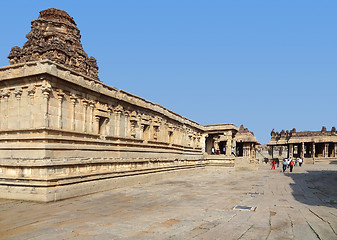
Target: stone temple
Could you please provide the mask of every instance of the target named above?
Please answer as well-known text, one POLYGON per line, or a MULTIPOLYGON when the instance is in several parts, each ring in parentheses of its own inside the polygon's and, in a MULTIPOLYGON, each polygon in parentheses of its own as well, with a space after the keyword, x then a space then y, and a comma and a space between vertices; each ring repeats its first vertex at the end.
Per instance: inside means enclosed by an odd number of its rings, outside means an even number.
POLYGON ((22 48, 16 46, 12 48, 8 57, 10 66, 0 67, 0 197, 5 198, 31 200, 48 202, 158 179, 168 176, 175 176, 189 173, 213 166, 222 167, 233 167, 239 169, 256 169, 255 146, 258 143, 252 132, 242 126, 239 128, 232 124, 201 125, 161 106, 129 93, 104 84, 98 77, 98 66, 94 57, 89 57, 82 48, 80 32, 73 18, 64 11, 57 9, 48 9, 40 12, 39 18, 31 22, 31 30, 26 36, 28 40, 22 48))

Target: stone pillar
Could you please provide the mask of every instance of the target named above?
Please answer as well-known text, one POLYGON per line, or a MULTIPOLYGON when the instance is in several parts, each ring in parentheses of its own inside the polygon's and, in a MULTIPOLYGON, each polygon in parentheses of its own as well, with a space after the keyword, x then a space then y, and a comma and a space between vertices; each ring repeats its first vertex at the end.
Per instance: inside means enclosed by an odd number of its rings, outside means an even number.
POLYGON ((145 126, 142 124, 141 125, 139 129, 140 129, 140 136, 139 134, 140 138, 141 139, 145 140, 143 135, 145 126))
POLYGON ((3 115, 1 117, 3 121, 2 124, 2 130, 7 130, 8 128, 8 115, 9 111, 8 106, 8 102, 10 94, 10 92, 9 91, 5 91, 1 93, 2 97, 3 100, 1 105, 2 107, 2 113, 3 115))
POLYGON ((20 89, 15 91, 14 90, 14 94, 16 98, 17 102, 17 107, 16 105, 17 111, 17 128, 20 129, 20 118, 21 120, 20 113, 20 105, 22 93, 22 90, 20 89))
POLYGON ((301 144, 301 151, 300 158, 304 159, 304 155, 305 145, 303 141, 301 144))
POLYGON ((329 157, 329 143, 325 143, 324 153, 324 157, 326 158, 329 157))
POLYGON ((232 138, 228 138, 226 144, 226 156, 230 156, 229 157, 231 156, 232 146, 232 138))
POLYGON ((108 136, 112 136, 112 131, 111 133, 113 118, 113 113, 111 108, 109 106, 108 110, 108 114, 109 118, 107 121, 107 134, 108 136))
POLYGON ((43 125, 48 128, 49 126, 49 100, 51 89, 51 87, 47 86, 43 85, 45 86, 42 86, 42 91, 44 103, 43 104, 44 123, 43 125))
POLYGON ((89 107, 90 105, 89 120, 89 132, 94 133, 94 106, 95 108, 94 102, 90 102, 89 107))
POLYGON ((36 91, 35 87, 33 87, 28 90, 29 101, 28 99, 29 108, 29 112, 30 116, 29 121, 29 126, 30 128, 34 128, 34 115, 35 115, 33 110, 34 108, 34 96, 36 91))
POLYGON ((115 132, 117 137, 120 137, 120 123, 121 115, 121 111, 116 111, 115 114, 115 124, 116 122, 115 127, 116 125, 115 132))
POLYGON ((75 117, 76 110, 75 112, 76 102, 77 98, 75 96, 71 96, 70 99, 72 108, 71 113, 71 130, 75 131, 76 127, 75 124, 76 126, 76 115, 75 117))
POLYGON ((64 97, 65 94, 61 91, 60 90, 57 94, 58 102, 58 127, 59 129, 63 129, 63 119, 62 121, 63 116, 62 116, 63 114, 62 105, 64 97))
POLYGON ((315 144, 313 141, 312 146, 312 158, 315 158, 315 144))
POLYGON ((99 116, 95 116, 94 127, 94 133, 99 134, 100 134, 99 124, 100 118, 99 116))
POLYGON ((288 152, 289 150, 289 158, 293 158, 293 144, 289 144, 288 146, 289 148, 288 152))
POLYGON ((334 145, 334 157, 337 157, 337 144, 335 142, 334 145))
POLYGON ((82 101, 84 108, 83 124, 83 131, 86 132, 87 132, 88 116, 88 102, 89 104, 88 100, 84 99, 82 101))
POLYGON ((129 137, 129 136, 128 132, 130 128, 129 124, 130 126, 129 118, 129 114, 130 116, 129 112, 125 111, 124 114, 124 135, 125 137, 129 137))

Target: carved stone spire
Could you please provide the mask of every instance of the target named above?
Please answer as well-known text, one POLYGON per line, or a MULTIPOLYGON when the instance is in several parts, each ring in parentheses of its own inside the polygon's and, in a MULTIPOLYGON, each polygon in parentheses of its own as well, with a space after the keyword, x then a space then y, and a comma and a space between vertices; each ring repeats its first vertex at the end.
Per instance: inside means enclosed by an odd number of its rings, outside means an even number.
POLYGON ((81 36, 74 20, 64 11, 55 8, 51 8, 40 12, 38 19, 31 21, 31 31, 25 36, 28 40, 24 45, 22 49, 17 46, 13 47, 8 57, 10 64, 22 63, 32 61, 48 59, 65 66, 73 70, 98 80, 98 66, 94 57, 89 57, 84 51, 80 40, 81 36))

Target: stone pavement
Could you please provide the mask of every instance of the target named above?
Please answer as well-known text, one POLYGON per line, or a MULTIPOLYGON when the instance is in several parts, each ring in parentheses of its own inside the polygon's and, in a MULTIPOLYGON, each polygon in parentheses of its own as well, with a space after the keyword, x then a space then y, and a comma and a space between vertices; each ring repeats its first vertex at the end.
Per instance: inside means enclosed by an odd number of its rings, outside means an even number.
POLYGON ((236 172, 232 169, 207 169, 201 173, 103 192, 52 203, 41 203, 10 200, 0 200, 0 239, 185 239, 337 239, 337 200, 337 179, 337 164, 323 164, 307 165, 295 168, 293 173, 281 173, 281 167, 274 171, 268 166, 262 165, 258 171, 252 172, 236 172), (256 207, 254 211, 244 211, 232 210, 236 205, 256 207))

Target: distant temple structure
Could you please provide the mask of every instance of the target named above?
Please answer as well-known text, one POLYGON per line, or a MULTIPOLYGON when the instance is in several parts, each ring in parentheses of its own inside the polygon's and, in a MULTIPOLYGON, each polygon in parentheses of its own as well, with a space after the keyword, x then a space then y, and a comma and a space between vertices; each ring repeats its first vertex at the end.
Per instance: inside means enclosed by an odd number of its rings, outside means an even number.
POLYGON ((80 40, 81 36, 74 20, 64 11, 52 8, 40 12, 38 19, 32 21, 31 31, 26 36, 28 40, 21 49, 17 46, 12 48, 8 57, 10 65, 0 68, 0 198, 22 199, 48 202, 91 193, 161 178, 164 174, 174 176, 191 170, 196 171, 212 165, 217 166, 249 168, 256 166, 255 157, 255 145, 257 141, 253 134, 243 127, 239 129, 234 124, 201 125, 161 106, 129 93, 104 84, 99 80, 96 59, 87 55, 83 49, 80 40))
POLYGON ((271 133, 271 139, 267 145, 271 148, 270 152, 272 158, 277 158, 282 155, 282 149, 286 152, 286 157, 297 158, 303 158, 305 163, 314 163, 315 161, 328 160, 337 160, 337 139, 336 128, 332 127, 331 131, 327 131, 324 125, 320 131, 307 131, 297 132, 295 128, 289 131, 282 130, 280 133, 274 131, 274 128, 271 133), (278 148, 277 154, 273 149, 278 148))

